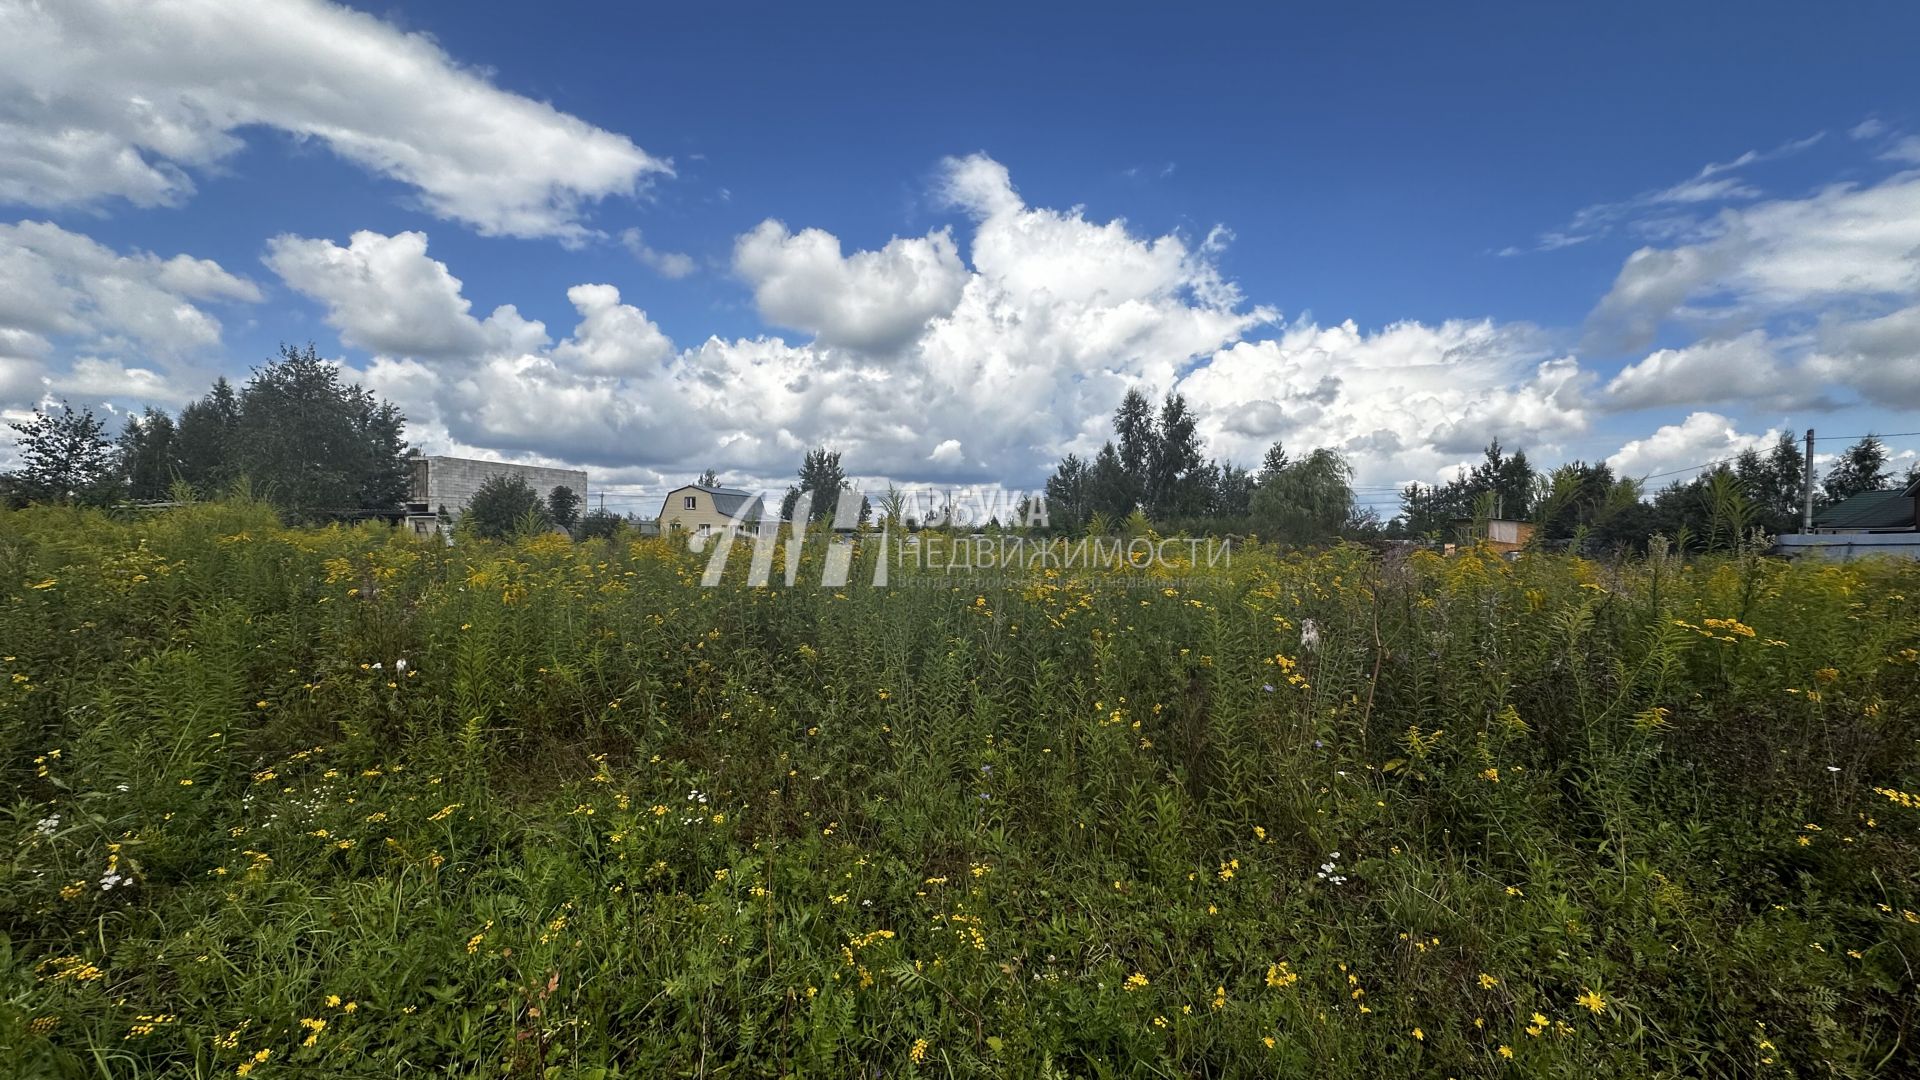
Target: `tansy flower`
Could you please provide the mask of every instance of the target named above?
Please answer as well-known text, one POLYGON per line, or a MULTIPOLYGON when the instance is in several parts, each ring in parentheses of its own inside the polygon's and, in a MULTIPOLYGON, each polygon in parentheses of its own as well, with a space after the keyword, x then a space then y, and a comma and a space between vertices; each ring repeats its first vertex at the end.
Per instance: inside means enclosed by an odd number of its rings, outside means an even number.
POLYGON ((1135 972, 1127 977, 1123 985, 1124 990, 1130 992, 1145 989, 1150 985, 1150 980, 1143 973, 1135 972))
POLYGON ((929 1043, 924 1037, 915 1040, 909 1052, 910 1061, 917 1064, 924 1060, 930 1047, 929 1043))

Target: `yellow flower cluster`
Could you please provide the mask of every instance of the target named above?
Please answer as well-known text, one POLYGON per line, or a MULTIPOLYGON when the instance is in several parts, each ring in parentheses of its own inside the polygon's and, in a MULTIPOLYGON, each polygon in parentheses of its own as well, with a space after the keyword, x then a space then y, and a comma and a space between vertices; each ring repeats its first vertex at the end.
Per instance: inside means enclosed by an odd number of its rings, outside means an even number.
POLYGON ((1882 787, 1874 787, 1872 791, 1885 797, 1897 805, 1909 809, 1920 809, 1920 797, 1897 789, 1882 787))
POLYGON ((144 1037, 152 1034, 158 1027, 175 1022, 178 1017, 174 1014, 155 1014, 149 1015, 143 1014, 136 1016, 136 1020, 123 1040, 144 1037))
POLYGON ((94 964, 76 955, 49 958, 41 963, 38 969, 41 978, 53 981, 90 982, 104 978, 104 971, 94 964), (53 969, 51 975, 46 974, 49 968, 53 969))

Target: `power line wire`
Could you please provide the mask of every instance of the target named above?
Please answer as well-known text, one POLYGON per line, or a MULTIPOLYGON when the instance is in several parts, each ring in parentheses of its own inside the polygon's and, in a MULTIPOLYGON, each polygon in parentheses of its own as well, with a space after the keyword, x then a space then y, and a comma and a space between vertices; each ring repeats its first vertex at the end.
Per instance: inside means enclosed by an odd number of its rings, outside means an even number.
POLYGON ((1815 441, 1842 440, 1857 440, 1870 437, 1881 440, 1897 438, 1920 436, 1920 430, 1915 432, 1893 433, 1868 433, 1856 435, 1842 435, 1816 436, 1815 441))

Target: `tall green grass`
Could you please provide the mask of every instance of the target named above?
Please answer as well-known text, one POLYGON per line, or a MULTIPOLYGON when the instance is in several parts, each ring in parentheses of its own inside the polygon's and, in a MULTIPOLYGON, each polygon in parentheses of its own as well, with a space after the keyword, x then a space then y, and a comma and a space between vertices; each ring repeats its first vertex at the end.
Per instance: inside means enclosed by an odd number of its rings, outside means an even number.
POLYGON ((1012 581, 894 570, 894 589, 698 587, 703 560, 658 541, 431 545, 380 528, 285 530, 259 506, 222 503, 129 521, 46 507, 0 516, 0 936, 0 1068, 22 1076, 512 1075, 517 1076, 1896 1076, 1917 1074, 1920 812, 1920 566, 1791 566, 1755 556, 1610 565, 1563 557, 1423 556, 1384 566, 1356 548, 1305 556, 1242 548, 1227 564, 1123 574, 1025 572, 1012 581))

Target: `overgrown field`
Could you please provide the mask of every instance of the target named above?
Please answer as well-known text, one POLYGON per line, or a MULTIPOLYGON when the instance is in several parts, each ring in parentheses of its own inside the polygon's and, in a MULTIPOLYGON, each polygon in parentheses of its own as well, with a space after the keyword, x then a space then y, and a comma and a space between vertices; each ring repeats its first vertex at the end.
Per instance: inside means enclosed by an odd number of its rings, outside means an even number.
POLYGON ((24 1076, 1270 1076, 1917 1076, 1920 1008, 1920 566, 1791 566, 1757 557, 1610 565, 1566 557, 1425 556, 1386 566, 1356 548, 1305 556, 1242 548, 1223 565, 1126 574, 1021 572, 1012 582, 895 572, 892 588, 700 588, 701 559, 658 542, 425 545, 381 528, 287 530, 259 507, 213 504, 130 522, 51 508, 0 516, 0 1069, 24 1076))

